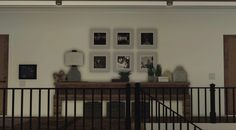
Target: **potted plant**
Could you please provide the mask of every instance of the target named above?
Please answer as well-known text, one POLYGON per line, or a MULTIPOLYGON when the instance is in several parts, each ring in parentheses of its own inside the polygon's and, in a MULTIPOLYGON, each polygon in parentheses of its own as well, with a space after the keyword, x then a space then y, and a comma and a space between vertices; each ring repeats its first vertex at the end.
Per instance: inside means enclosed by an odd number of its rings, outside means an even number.
POLYGON ((148 82, 153 82, 154 80, 154 68, 152 63, 148 64, 147 65, 148 79, 148 82))
POLYGON ((132 73, 129 71, 121 71, 119 72, 120 78, 120 80, 123 82, 128 82, 129 80, 129 75, 132 73))
POLYGON ((162 75, 162 69, 160 64, 157 64, 156 66, 155 73, 156 78, 157 77, 162 75))
POLYGON ((154 69, 155 73, 156 81, 158 81, 158 76, 159 78, 162 74, 162 69, 160 64, 157 64, 155 70, 154 69))

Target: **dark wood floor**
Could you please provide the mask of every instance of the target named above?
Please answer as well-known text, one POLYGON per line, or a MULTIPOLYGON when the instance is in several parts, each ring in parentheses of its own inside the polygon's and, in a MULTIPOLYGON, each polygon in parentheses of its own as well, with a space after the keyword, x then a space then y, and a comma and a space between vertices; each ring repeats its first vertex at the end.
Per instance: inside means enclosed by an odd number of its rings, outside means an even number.
MULTIPOLYGON (((120 119, 113 119, 105 118, 99 119, 101 118, 95 119, 84 119, 80 117, 76 118, 76 119, 72 117, 64 118, 49 117, 51 118, 44 117, 38 118, 39 117, 27 118, 23 118, 15 117, 12 121, 12 118, 8 117, 6 117, 4 121, 3 118, 0 118, 0 130, 50 130, 125 130, 125 123, 126 123, 124 118, 120 119), (3 122, 5 122, 5 124, 4 129, 3 128, 3 122), (14 126, 13 124, 14 121, 14 126)), ((146 119, 141 122, 144 122, 155 123, 159 121, 162 123, 163 122, 168 122, 172 123, 173 121, 175 122, 179 122, 179 119, 175 118, 176 119, 170 118, 154 118, 156 117, 152 118, 146 119)), ((236 122, 236 118, 230 117, 217 117, 217 123, 231 123, 236 122)), ((210 123, 210 118, 208 117, 192 117, 192 121, 195 123, 210 123)), ((133 118, 131 122, 135 122, 133 118)), ((131 123, 131 127, 133 127, 133 123, 131 123)), ((181 122, 187 122, 182 120, 181 122)))

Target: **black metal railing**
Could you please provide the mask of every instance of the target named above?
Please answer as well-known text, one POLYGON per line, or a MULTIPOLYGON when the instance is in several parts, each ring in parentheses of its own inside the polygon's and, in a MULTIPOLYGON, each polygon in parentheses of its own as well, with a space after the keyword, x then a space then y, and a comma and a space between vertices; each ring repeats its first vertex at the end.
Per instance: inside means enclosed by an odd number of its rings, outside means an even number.
POLYGON ((130 86, 125 86, 122 88, 80 88, 57 88, 59 89, 51 88, 1 88, 0 90, 3 95, 2 117, 0 119, 0 129, 3 130, 75 130, 79 129, 86 130, 127 130, 131 128, 130 106, 131 98, 131 94, 130 86))
MULTIPOLYGON (((169 106, 167 106, 158 99, 158 95, 157 91, 151 91, 150 87, 149 89, 141 88, 139 83, 137 83, 135 89, 135 101, 136 107, 135 105, 136 110, 135 114, 136 116, 135 120, 136 120, 135 124, 139 125, 136 130, 146 129, 153 130, 202 130, 202 129, 187 119, 171 109, 169 106)), ((170 105, 171 107, 171 102, 170 105)))
MULTIPOLYGON (((236 107, 235 92, 236 88, 232 87, 217 87, 213 84, 209 87, 201 87, 179 88, 169 87, 165 88, 145 87, 140 86, 139 90, 136 90, 129 85, 118 88, 51 88, 0 88, 0 104, 2 103, 0 111, 0 130, 74 130, 78 129, 87 130, 128 130, 133 129, 137 130, 147 128, 153 128, 157 126, 161 128, 158 124, 168 123, 165 127, 169 127, 169 123, 174 123, 174 125, 184 123, 188 124, 192 122, 206 123, 229 122, 236 122, 236 107)), ((183 127, 183 125, 179 125, 179 127, 183 127)))
POLYGON ((149 93, 157 99, 162 103, 169 107, 171 109, 175 111, 182 116, 189 120, 193 122, 202 123, 231 123, 236 122, 236 87, 216 87, 215 84, 210 84, 210 86, 208 87, 201 87, 179 88, 171 87, 165 88, 161 87, 157 88, 151 87, 146 87, 142 89, 145 93, 149 93))

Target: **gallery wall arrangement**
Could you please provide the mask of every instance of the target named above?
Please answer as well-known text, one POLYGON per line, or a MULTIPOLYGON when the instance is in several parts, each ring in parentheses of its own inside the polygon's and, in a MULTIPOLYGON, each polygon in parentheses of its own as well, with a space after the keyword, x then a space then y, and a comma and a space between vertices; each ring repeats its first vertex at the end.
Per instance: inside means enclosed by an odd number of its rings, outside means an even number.
POLYGON ((89 55, 90 72, 107 72, 111 71, 111 69, 115 72, 128 71, 147 72, 147 65, 152 64, 157 65, 157 51, 156 53, 158 37, 157 33, 157 29, 153 28, 143 28, 137 29, 123 28, 113 29, 113 30, 101 28, 95 28, 90 30, 90 57, 89 55), (137 69, 135 70, 133 69, 136 64, 137 69), (135 48, 138 51, 134 51, 135 48), (134 60, 135 57, 138 60, 134 60), (113 51, 110 50, 112 47, 113 51))

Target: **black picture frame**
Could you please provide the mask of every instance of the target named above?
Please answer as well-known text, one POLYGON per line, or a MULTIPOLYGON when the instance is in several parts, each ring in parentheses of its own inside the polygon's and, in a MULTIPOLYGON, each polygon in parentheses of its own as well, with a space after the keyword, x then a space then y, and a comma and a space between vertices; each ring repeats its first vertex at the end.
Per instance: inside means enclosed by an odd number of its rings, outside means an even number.
POLYGON ((146 29, 142 28, 144 29, 139 29, 137 30, 138 34, 137 38, 138 37, 137 41, 138 39, 138 48, 141 49, 156 49, 157 47, 158 36, 157 35, 157 29, 147 28, 146 29))
POLYGON ((91 52, 90 54, 89 67, 90 65, 89 69, 90 67, 90 72, 109 72, 110 70, 110 53, 108 52, 91 52))
POLYGON ((35 64, 19 64, 19 79, 37 79, 37 65, 35 64))
POLYGON ((113 47, 116 49, 132 49, 133 47, 134 42, 133 39, 134 41, 133 36, 133 30, 131 29, 115 29, 114 32, 114 43, 113 47))
POLYGON ((93 28, 95 29, 91 29, 90 32, 90 48, 93 49, 108 49, 110 46, 110 31, 109 29, 105 29, 93 28))

